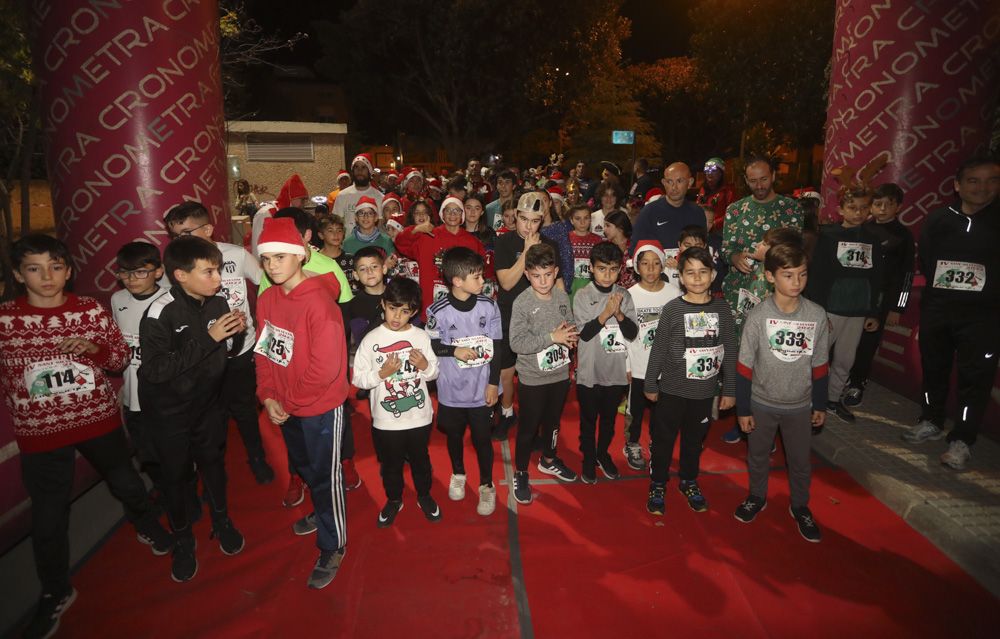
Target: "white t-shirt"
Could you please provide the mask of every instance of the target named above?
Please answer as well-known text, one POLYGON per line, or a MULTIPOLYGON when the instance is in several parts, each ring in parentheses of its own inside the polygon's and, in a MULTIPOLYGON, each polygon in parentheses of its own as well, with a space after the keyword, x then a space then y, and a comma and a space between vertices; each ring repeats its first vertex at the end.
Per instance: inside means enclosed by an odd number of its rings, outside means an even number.
POLYGON ((640 284, 636 284, 628 289, 636 310, 637 322, 639 329, 636 338, 627 342, 628 352, 628 369, 634 379, 644 379, 647 367, 648 360, 660 314, 664 305, 671 300, 681 295, 681 289, 669 282, 665 282, 663 288, 657 292, 646 291, 640 284))
POLYGON ((331 213, 342 217, 345 225, 345 236, 349 238, 356 224, 355 213, 355 207, 359 199, 364 196, 372 197, 376 201, 376 205, 380 210, 382 201, 384 196, 382 192, 370 185, 365 189, 359 191, 354 184, 340 191, 334 203, 331 213))
POLYGON ((220 269, 222 281, 222 286, 218 295, 225 298, 231 310, 240 310, 245 313, 247 320, 247 327, 242 349, 237 355, 242 355, 253 348, 256 335, 250 308, 246 280, 250 280, 255 287, 259 285, 261 278, 261 270, 257 260, 242 247, 223 242, 215 242, 223 256, 223 263, 220 269))
POLYGON ((140 322, 147 308, 158 298, 168 292, 168 288, 161 287, 148 298, 141 300, 137 299, 128 291, 124 289, 115 292, 110 299, 114 321, 118 326, 130 348, 131 356, 129 364, 123 374, 123 404, 130 411, 139 413, 140 409, 138 393, 137 372, 141 362, 141 354, 139 338, 140 322))

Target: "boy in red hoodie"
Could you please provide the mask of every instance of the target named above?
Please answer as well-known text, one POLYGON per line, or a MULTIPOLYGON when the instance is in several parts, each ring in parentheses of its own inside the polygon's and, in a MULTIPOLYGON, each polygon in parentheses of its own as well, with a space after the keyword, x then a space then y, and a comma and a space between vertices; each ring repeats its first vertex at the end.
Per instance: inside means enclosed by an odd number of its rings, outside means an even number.
POLYGON ((321 553, 306 584, 311 588, 322 589, 335 577, 346 551, 346 516, 343 477, 340 464, 332 461, 340 459, 344 404, 348 393, 346 345, 342 315, 336 301, 339 296, 339 283, 331 273, 307 278, 302 267, 310 255, 290 217, 265 220, 258 247, 263 269, 274 284, 259 299, 257 309, 258 324, 255 357, 258 379, 257 394, 273 424, 280 425, 291 461, 310 489, 315 514, 295 524, 295 533, 304 534, 317 530, 317 544, 321 553))

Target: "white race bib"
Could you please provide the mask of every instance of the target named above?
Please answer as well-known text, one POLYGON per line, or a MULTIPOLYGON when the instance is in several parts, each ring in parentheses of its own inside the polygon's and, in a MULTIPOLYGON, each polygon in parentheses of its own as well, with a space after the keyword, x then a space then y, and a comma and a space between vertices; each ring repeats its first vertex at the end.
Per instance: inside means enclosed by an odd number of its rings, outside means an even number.
POLYGON ((639 327, 639 332, 638 336, 644 349, 649 350, 652 346, 655 339, 656 329, 658 324, 658 320, 653 320, 655 321, 640 322, 639 327))
POLYGON ((294 341, 294 334, 284 329, 277 327, 266 321, 262 328, 260 336, 255 345, 254 352, 262 355, 272 362, 283 367, 287 367, 293 357, 294 341))
POLYGON ((618 324, 612 325, 605 325, 601 330, 599 334, 600 343, 605 353, 619 353, 626 352, 627 346, 624 341, 618 324))
MULTIPOLYGON (((680 249, 678 248, 671 248, 669 249, 664 249, 665 259, 669 260, 671 259, 675 260, 679 257, 680 249)), ((669 268, 664 263, 664 269, 669 268)))
MULTIPOLYGON (((413 347, 401 349, 395 352, 401 363, 400 369, 391 375, 388 379, 396 381, 408 381, 417 379, 419 375, 419 370, 408 360, 413 347)), ((377 363, 380 368, 383 361, 377 363)))
POLYGON ((938 260, 936 264, 933 283, 933 288, 966 291, 982 291, 986 282, 986 271, 985 266, 981 264, 956 261, 938 260))
POLYGON ((566 346, 559 344, 553 344, 536 355, 539 369, 544 372, 552 371, 567 366, 570 360, 569 355, 569 350, 566 346))
POLYGON ((449 289, 443 282, 439 282, 435 281, 433 284, 433 303, 447 296, 449 289))
POLYGON ((226 299, 229 306, 230 310, 238 310, 247 300, 246 281, 241 277, 223 277, 221 281, 221 288, 218 294, 226 299))
POLYGON ((795 361, 804 356, 809 356, 813 354, 816 329, 816 322, 795 321, 782 319, 767 318, 766 329, 769 347, 773 354, 782 361, 795 361))
POLYGON ((741 316, 746 315, 751 309, 760 304, 761 300, 760 298, 744 288, 740 288, 739 291, 736 313, 741 316))
POLYGON ((718 313, 710 313, 701 312, 697 313, 684 313, 685 338, 694 338, 717 337, 719 334, 719 317, 718 313))
POLYGON ((133 368, 138 368, 141 364, 140 336, 136 334, 126 333, 123 332, 123 336, 130 349, 131 355, 129 366, 133 368))
POLYGON ((488 279, 484 281, 482 295, 495 299, 497 295, 497 287, 494 281, 488 279))
POLYGON ((484 335, 478 335, 474 336, 460 337, 452 340, 452 345, 456 347, 472 348, 477 354, 476 358, 465 361, 460 360, 456 358, 458 368, 463 369, 476 368, 481 367, 489 363, 494 358, 493 340, 484 335))
POLYGON ((836 256, 839 263, 844 267, 853 268, 869 269, 873 268, 872 253, 872 245, 867 243, 849 242, 840 241, 837 246, 836 256))
POLYGON ((90 392, 96 388, 94 372, 92 368, 67 358, 59 358, 35 362, 27 366, 24 373, 24 382, 29 394, 32 399, 68 393, 90 392))
POLYGON ((591 273, 591 263, 589 258, 574 258, 574 279, 590 279, 591 273))
POLYGON ((721 344, 713 347, 704 347, 686 348, 685 353, 686 379, 709 379, 717 376, 724 357, 724 348, 721 344))

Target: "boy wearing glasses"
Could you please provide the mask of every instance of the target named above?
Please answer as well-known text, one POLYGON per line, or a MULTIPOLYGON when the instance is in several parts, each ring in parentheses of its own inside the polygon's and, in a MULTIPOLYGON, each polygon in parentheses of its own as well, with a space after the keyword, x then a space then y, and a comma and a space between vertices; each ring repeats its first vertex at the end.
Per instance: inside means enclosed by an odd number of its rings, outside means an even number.
POLYGON ((141 470, 149 476, 157 492, 162 494, 160 467, 150 437, 147 425, 142 416, 138 395, 137 371, 141 363, 141 351, 139 345, 139 326, 146 309, 158 298, 168 291, 157 284, 164 274, 160 253, 156 246, 146 242, 130 242, 121 247, 116 256, 115 272, 124 287, 112 295, 111 302, 114 320, 121 331, 130 350, 129 364, 123 375, 124 384, 122 394, 126 427, 134 445, 141 470))

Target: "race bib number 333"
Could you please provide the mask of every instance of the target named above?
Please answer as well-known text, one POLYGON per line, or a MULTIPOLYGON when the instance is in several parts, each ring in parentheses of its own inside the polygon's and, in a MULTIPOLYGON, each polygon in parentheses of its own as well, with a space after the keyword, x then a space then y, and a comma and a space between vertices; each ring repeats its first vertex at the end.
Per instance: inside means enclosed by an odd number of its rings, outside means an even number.
POLYGON ((816 323, 772 318, 768 318, 766 322, 766 329, 769 348, 776 357, 783 361, 795 361, 804 356, 809 356, 813 355, 816 330, 816 323))

